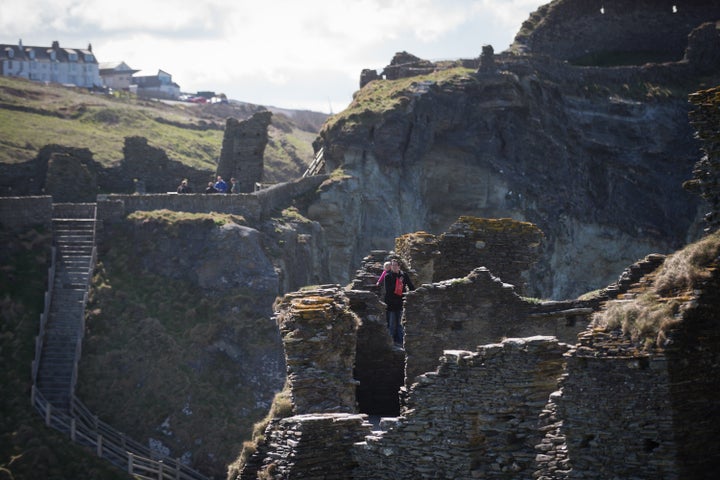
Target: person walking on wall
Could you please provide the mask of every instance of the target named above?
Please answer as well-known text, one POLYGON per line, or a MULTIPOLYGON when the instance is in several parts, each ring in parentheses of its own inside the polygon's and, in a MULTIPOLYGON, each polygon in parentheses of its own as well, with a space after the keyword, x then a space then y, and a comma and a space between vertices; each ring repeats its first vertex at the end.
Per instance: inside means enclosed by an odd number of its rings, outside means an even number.
POLYGON ((215 190, 220 193, 227 193, 228 189, 227 183, 223 180, 222 176, 218 175, 216 183, 214 185, 215 190))
POLYGON ((411 291, 415 288, 408 275, 400 270, 398 259, 392 259, 389 272, 385 276, 384 280, 386 312, 388 324, 393 341, 397 345, 402 345, 404 333, 401 320, 403 309, 403 294, 406 290, 411 291))
POLYGON ((187 179, 183 179, 177 189, 177 193, 192 193, 192 188, 190 187, 187 179))

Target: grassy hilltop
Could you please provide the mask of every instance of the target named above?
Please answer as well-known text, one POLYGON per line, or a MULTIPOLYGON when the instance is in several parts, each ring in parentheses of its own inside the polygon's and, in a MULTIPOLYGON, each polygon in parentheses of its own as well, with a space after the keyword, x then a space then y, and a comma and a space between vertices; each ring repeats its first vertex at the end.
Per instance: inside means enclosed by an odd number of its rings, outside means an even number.
MULTIPOLYGON (((0 77, 0 163, 21 163, 34 159, 39 149, 50 143, 90 149, 96 161, 106 166, 116 164, 122 159, 124 138, 128 136, 142 136, 147 138, 150 145, 165 150, 169 158, 196 168, 214 171, 221 149, 225 121, 229 116, 243 121, 266 107, 233 101, 228 104, 198 104, 144 100, 120 91, 115 95, 93 94, 81 89, 50 85, 14 78, 0 77)), ((265 151, 265 181, 272 183, 292 179, 302 173, 313 157, 312 143, 327 115, 314 112, 270 109, 274 113, 269 131, 269 141, 265 151)))

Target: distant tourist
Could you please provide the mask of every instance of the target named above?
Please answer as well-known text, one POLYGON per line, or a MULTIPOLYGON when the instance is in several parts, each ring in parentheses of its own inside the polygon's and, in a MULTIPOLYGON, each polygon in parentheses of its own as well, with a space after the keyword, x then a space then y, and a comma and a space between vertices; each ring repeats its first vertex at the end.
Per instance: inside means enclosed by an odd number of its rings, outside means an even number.
POLYGON ((240 187, 238 183, 237 182, 236 178, 232 177, 230 181, 231 183, 230 193, 237 194, 235 193, 240 193, 240 187))
POLYGON ((205 192, 206 194, 211 193, 216 193, 218 192, 213 183, 214 182, 209 182, 207 187, 205 190, 205 192))
POLYGON ((222 177, 218 175, 216 183, 214 185, 215 190, 220 193, 227 193, 228 189, 227 183, 224 181, 222 177))
POLYGON ((177 189, 177 193, 181 194, 186 193, 192 193, 192 188, 190 187, 187 179, 183 179, 177 189))
POLYGON ((401 321, 404 300, 403 295, 406 290, 414 290, 414 286, 406 272, 401 272, 398 260, 392 258, 390 270, 385 276, 384 280, 386 312, 388 326, 395 345, 402 346, 404 333, 401 321))

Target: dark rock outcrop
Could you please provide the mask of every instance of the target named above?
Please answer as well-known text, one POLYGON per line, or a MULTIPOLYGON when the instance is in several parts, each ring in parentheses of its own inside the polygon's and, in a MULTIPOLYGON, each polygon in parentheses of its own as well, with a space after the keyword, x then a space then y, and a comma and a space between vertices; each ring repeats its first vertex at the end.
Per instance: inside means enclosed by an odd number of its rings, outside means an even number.
POLYGON ((672 0, 607 0, 600 2, 589 0, 555 0, 538 8, 522 26, 512 47, 523 52, 549 56, 559 59, 591 64, 596 61, 641 64, 646 62, 677 61, 682 59, 692 30, 704 22, 720 20, 720 5, 712 0, 695 0, 683 2, 672 0))
MULTIPOLYGON (((708 78, 699 76, 698 65, 681 57, 691 31, 715 15, 716 6, 703 10, 692 7, 691 25, 676 34, 671 47, 658 43, 676 62, 607 68, 574 66, 550 56, 551 46, 527 55, 495 55, 496 72, 477 74, 436 64, 433 80, 398 83, 392 98, 375 97, 384 94, 370 82, 357 95, 349 108, 326 124, 315 146, 323 147, 327 172, 340 169, 345 176, 323 186, 319 200, 310 207, 309 216, 322 224, 330 240, 331 281, 343 282, 368 251, 391 248, 393 239, 407 232, 424 231, 437 235, 461 215, 529 221, 538 226, 547 236, 542 256, 528 276, 529 295, 548 298, 569 298, 608 284, 628 264, 652 252, 669 253, 698 235, 698 200, 680 187, 696 159, 699 145, 688 122, 687 95, 708 78), (382 110, 372 108, 372 104, 383 104, 382 110)), ((540 25, 566 26, 571 37, 580 14, 566 18, 558 14, 574 2, 557 2, 559 6, 538 11, 547 17, 537 21, 537 36, 523 36, 526 45, 543 43, 540 25)), ((718 47, 705 46, 696 52, 698 58, 711 58, 718 47)), ((710 35, 712 30, 704 25, 695 35, 710 35)), ((589 2, 575 2, 577 9, 589 2)))
POLYGON ((697 131, 698 138, 703 141, 702 149, 705 155, 696 163, 693 172, 693 179, 685 183, 685 187, 690 191, 698 194, 709 203, 709 210, 705 216, 709 232, 717 229, 720 225, 720 117, 718 108, 720 107, 720 86, 709 90, 698 92, 690 96, 690 100, 696 108, 690 114, 691 124, 697 131))

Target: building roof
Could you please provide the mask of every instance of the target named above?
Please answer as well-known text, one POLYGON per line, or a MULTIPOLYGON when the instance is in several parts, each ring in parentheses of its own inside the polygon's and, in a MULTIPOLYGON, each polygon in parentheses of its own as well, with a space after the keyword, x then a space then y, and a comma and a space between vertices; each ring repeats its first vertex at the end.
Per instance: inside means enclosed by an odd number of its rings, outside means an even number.
POLYGON ((115 61, 113 62, 103 62, 99 63, 99 70, 101 74, 122 73, 126 74, 127 73, 133 74, 141 71, 137 69, 133 69, 123 61, 115 61))
POLYGON ((30 60, 45 61, 55 61, 68 63, 73 62, 91 64, 98 64, 97 60, 92 51, 91 44, 86 48, 61 48, 58 41, 54 41, 51 47, 43 46, 24 46, 21 40, 16 44, 0 44, 0 59, 5 60, 30 61, 30 60), (55 58, 51 57, 54 52, 55 58))

